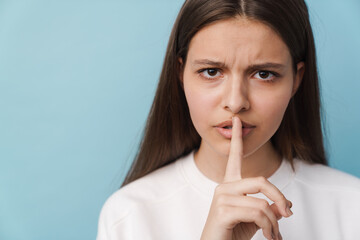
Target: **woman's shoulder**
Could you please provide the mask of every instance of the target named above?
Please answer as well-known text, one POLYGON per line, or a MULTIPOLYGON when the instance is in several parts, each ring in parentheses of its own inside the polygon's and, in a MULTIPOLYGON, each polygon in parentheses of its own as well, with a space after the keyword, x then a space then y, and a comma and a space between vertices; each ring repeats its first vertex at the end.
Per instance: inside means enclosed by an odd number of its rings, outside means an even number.
POLYGON ((122 187, 112 194, 106 201, 102 209, 101 213, 108 213, 119 219, 126 217, 130 212, 137 208, 157 203, 180 191, 187 186, 187 182, 182 175, 181 170, 181 162, 185 160, 185 158, 181 158, 144 176, 122 187))
POLYGON ((339 170, 325 165, 319 164, 313 164, 297 159, 295 161, 295 167, 296 171, 295 180, 299 181, 311 187, 320 189, 336 191, 347 191, 351 192, 356 193, 360 196, 360 180, 359 178, 339 170))

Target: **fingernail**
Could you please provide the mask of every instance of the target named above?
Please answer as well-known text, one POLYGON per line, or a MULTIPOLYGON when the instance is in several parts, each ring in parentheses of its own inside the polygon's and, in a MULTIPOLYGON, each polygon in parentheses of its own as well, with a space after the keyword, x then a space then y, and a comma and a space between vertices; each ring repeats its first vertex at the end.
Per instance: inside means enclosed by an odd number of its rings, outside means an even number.
POLYGON ((293 213, 290 209, 288 205, 286 208, 286 211, 289 216, 293 215, 293 213))

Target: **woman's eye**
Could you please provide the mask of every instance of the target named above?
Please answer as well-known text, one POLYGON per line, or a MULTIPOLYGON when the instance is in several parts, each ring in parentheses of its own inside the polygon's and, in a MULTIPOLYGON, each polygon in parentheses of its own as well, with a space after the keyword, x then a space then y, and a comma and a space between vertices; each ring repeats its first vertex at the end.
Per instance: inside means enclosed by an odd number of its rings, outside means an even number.
POLYGON ((255 74, 255 78, 256 78, 267 81, 272 81, 276 76, 277 75, 269 71, 259 71, 255 74))
POLYGON ((204 77, 208 79, 212 79, 220 76, 221 74, 219 70, 217 69, 211 68, 206 69, 200 70, 200 74, 204 76, 204 77))

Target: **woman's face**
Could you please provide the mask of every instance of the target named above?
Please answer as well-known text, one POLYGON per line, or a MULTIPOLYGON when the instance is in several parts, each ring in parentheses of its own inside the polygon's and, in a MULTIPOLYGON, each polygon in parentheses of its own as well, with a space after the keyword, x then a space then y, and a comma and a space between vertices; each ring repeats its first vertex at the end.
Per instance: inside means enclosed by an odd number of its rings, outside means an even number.
POLYGON ((301 79, 304 68, 302 62, 297 65, 298 70, 296 76, 293 71, 291 56, 286 45, 278 35, 269 27, 259 22, 242 18, 238 18, 219 21, 200 30, 193 38, 190 43, 186 62, 183 70, 182 81, 193 124, 202 139, 201 148, 210 149, 221 155, 228 155, 230 147, 231 131, 217 126, 222 123, 230 120, 237 114, 244 125, 246 123, 252 126, 252 128, 243 128, 244 157, 248 157, 270 141, 280 124, 290 99, 296 91, 301 79))

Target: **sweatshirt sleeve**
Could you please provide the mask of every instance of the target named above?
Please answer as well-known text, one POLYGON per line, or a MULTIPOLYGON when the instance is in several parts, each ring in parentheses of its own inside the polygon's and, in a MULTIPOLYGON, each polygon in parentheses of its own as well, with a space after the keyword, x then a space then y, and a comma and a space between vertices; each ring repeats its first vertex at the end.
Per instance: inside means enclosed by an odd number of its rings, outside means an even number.
POLYGON ((107 201, 102 208, 100 214, 98 224, 98 231, 96 240, 111 240, 110 235, 111 222, 111 217, 109 213, 109 210, 111 213, 111 210, 109 204, 109 200, 107 200, 107 201))
POLYGON ((98 229, 97 236, 96 240, 112 240, 127 239, 131 239, 129 235, 131 235, 132 229, 127 229, 132 226, 128 224, 129 220, 130 209, 131 209, 130 204, 122 198, 121 194, 118 192, 108 198, 101 210, 98 223, 98 229))
POLYGON ((98 223, 98 229, 97 236, 96 240, 110 240, 108 233, 108 231, 106 221, 106 215, 104 207, 103 207, 101 211, 98 223))

